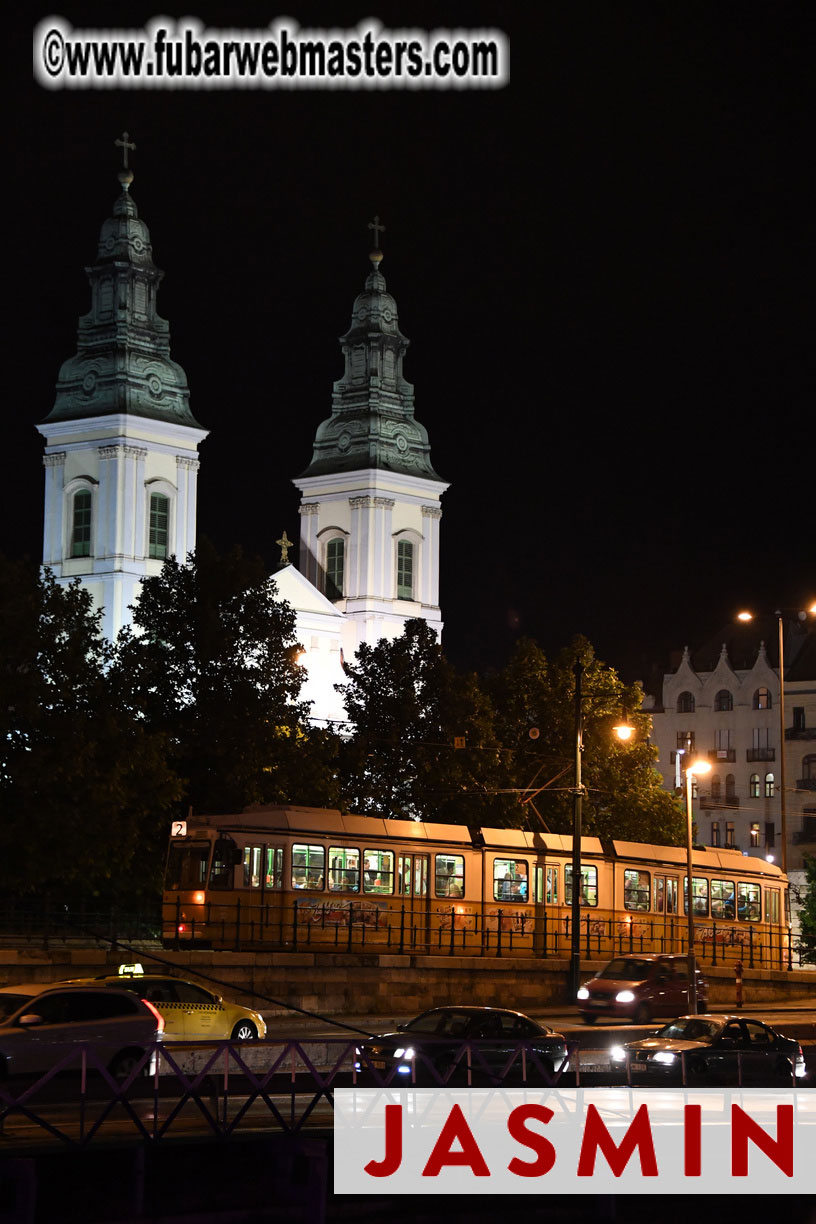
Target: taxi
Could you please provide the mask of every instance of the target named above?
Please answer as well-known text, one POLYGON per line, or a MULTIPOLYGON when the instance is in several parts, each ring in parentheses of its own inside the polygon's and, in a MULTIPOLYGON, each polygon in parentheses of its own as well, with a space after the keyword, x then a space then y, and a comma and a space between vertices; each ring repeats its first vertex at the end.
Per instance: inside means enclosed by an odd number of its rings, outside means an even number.
POLYGON ((70 980, 71 985, 103 985, 132 991, 153 1005, 165 1021, 164 1040, 222 1040, 247 1041, 265 1038, 266 1024, 260 1013, 237 1004, 224 1001, 222 997, 197 984, 168 975, 146 973, 140 963, 121 964, 117 974, 70 980))

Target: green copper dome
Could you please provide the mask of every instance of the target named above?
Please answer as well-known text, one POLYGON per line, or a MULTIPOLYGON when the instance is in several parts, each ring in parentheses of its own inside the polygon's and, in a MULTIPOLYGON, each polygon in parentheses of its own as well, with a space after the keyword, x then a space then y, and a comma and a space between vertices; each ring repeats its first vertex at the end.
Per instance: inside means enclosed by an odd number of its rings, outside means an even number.
POLYGON ((132 173, 119 174, 122 191, 113 208, 113 214, 101 226, 96 263, 86 269, 92 296, 90 312, 79 320, 77 353, 62 365, 57 383, 55 404, 45 422, 53 422, 123 413, 199 428, 190 410, 187 380, 183 369, 170 358, 169 324, 156 313, 156 296, 163 274, 154 264, 149 232, 129 192, 132 173))
POLYGON ((317 428, 312 461, 302 476, 306 477, 364 469, 381 469, 441 481, 431 464, 427 430, 415 419, 413 386, 402 375, 403 359, 409 342, 399 329, 396 301, 387 291, 385 279, 378 267, 383 254, 378 250, 371 253, 372 270, 354 304, 350 329, 340 340, 345 362, 344 376, 334 384, 331 416, 317 428))

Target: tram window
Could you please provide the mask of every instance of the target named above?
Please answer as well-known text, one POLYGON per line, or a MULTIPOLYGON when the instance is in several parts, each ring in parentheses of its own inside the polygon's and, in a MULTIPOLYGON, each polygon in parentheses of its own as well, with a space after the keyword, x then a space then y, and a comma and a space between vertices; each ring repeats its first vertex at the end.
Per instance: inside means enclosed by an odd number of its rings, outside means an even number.
POLYGON ((242 858, 241 852, 231 838, 218 838, 215 843, 210 878, 210 889, 231 889, 234 885, 234 867, 237 862, 241 862, 242 858))
POLYGON ((354 848, 331 846, 329 850, 329 887, 331 891, 345 891, 360 892, 360 854, 359 849, 354 848))
POLYGON ((557 866, 547 866, 546 871, 546 878, 547 882, 546 889, 546 903, 552 905, 558 905, 559 901, 559 895, 558 882, 559 870, 557 866))
POLYGON ((528 865, 526 861, 498 858, 494 859, 494 901, 526 902, 528 898, 528 865))
POLYGON ((464 890, 464 856, 447 854, 437 854, 435 858, 435 888, 437 897, 449 897, 458 898, 463 896, 464 890))
MULTIPOLYGON (((597 867, 591 866, 581 867, 581 889, 580 904, 593 907, 598 906, 597 883, 597 867)), ((565 865, 564 872, 564 900, 566 905, 572 905, 572 865, 565 865)))
POLYGON ((648 911, 651 885, 651 877, 649 872, 633 869, 624 869, 624 906, 627 910, 648 911))
POLYGON ((780 920, 780 893, 778 889, 772 889, 766 887, 764 891, 765 903, 765 921, 774 924, 778 924, 780 920))
POLYGON ((656 913, 661 914, 674 915, 677 911, 677 894, 678 882, 676 877, 656 875, 654 882, 654 909, 656 913))
POLYGON ((269 888, 279 889, 283 887, 283 847, 268 847, 266 853, 266 887, 269 888))
POLYGON ((194 845, 185 845, 177 842, 170 845, 166 874, 166 889, 171 890, 192 888, 197 889, 205 886, 207 879, 207 869, 210 847, 208 841, 194 845))
POLYGON ((365 893, 392 894, 394 890, 394 856, 392 851, 366 850, 364 859, 363 888, 365 893))
MULTIPOLYGON (((709 882, 707 878, 693 877, 692 882, 693 904, 693 914, 700 917, 708 915, 709 909, 708 901, 709 895, 709 882)), ((684 892, 684 912, 688 915, 688 877, 684 876, 683 888, 684 892)))
POLYGON ((740 920, 749 921, 759 921, 761 916, 760 893, 760 884, 738 882, 738 915, 740 920))
POLYGON ((243 882, 245 887, 260 888, 261 882, 262 846, 246 846, 243 852, 243 882))
POLYGON ((322 845, 295 844, 292 848, 292 887, 296 889, 321 890, 324 885, 325 851, 322 845))
POLYGON ((735 916, 735 886, 733 881, 727 880, 711 879, 711 918, 733 920, 735 916))

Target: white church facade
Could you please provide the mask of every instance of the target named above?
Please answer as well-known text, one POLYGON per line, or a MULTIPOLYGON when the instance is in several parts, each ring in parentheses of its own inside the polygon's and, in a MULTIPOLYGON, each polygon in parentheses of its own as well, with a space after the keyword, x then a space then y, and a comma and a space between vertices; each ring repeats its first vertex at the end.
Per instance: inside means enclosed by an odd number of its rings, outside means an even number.
MULTIPOLYGON (((185 373, 170 357, 168 323, 157 314, 156 297, 162 274, 153 263, 150 236, 130 193, 133 174, 126 168, 118 175, 122 191, 101 230, 96 262, 88 269, 92 308, 79 322, 77 353, 61 366, 54 408, 37 428, 45 440, 45 495, 43 561, 63 583, 79 578, 103 612, 102 631, 112 640, 128 621, 143 578, 158 574, 168 556, 185 557, 195 548, 198 448, 208 433, 192 416, 185 373)), ((432 469, 427 431, 414 417, 413 389, 403 376, 403 359, 409 343, 399 329, 396 302, 387 291, 378 244, 370 256, 371 269, 353 307, 351 327, 341 341, 345 370, 334 386, 330 416, 317 427, 312 462, 294 482, 301 495, 299 565, 284 564, 274 575, 279 595, 292 606, 308 678, 303 694, 317 722, 342 722, 346 716, 335 686, 361 643, 399 636, 408 618, 423 617, 440 636, 439 575, 440 500, 448 485, 432 469)))

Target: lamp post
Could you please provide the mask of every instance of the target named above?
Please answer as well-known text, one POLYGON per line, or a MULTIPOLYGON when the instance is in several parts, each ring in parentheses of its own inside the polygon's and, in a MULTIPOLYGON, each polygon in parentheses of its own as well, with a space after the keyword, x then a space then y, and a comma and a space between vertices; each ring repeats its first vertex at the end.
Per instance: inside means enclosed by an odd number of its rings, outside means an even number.
MULTIPOLYGON (((581 863, 582 803, 585 791, 582 781, 583 726, 583 689, 582 685, 584 668, 579 658, 574 662, 575 690, 574 708, 575 742, 573 806, 572 863, 571 932, 571 948, 569 982, 569 1002, 575 1002, 579 986, 580 966, 580 911, 582 892, 581 863)), ((624 721, 613 729, 621 741, 629 740, 636 729, 624 721)))
POLYGON ((693 777, 710 772, 711 764, 703 759, 690 761, 686 769, 686 806, 687 828, 687 879, 688 883, 686 896, 687 914, 688 969, 689 975, 688 1002, 689 1014, 697 1014, 696 958, 694 948, 693 876, 692 835, 692 795, 693 777))
MULTIPOLYGON (((780 690, 779 701, 780 769, 780 823, 781 857, 780 865, 783 873, 787 874, 787 804, 786 781, 785 695, 784 684, 784 627, 782 610, 778 609, 773 614, 777 617, 780 690)), ((798 613, 799 620, 805 621, 809 615, 816 615, 816 603, 806 610, 798 613)), ((753 613, 745 611, 739 613, 737 619, 746 622, 753 620, 753 613)))

